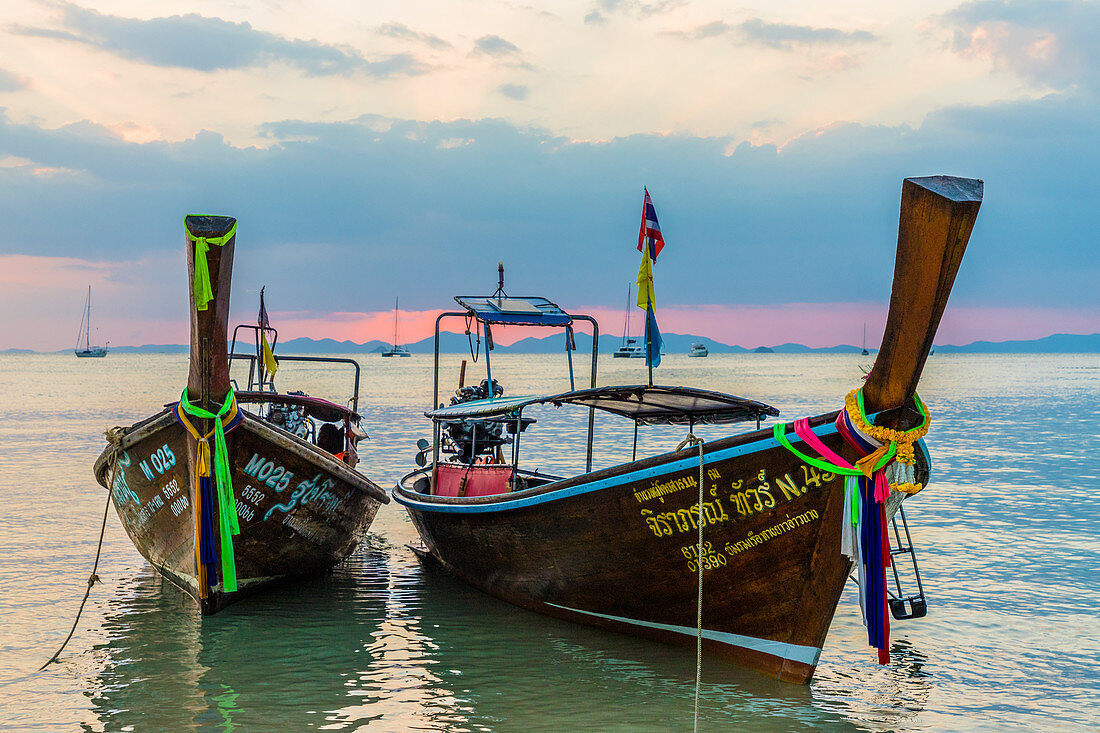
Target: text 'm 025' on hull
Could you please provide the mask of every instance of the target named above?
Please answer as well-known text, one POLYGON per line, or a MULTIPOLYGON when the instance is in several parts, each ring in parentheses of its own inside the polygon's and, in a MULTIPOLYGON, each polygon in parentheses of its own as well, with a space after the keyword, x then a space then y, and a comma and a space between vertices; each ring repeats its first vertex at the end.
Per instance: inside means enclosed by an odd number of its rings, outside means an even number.
MULTIPOLYGON (((776 415, 775 409, 743 399, 738 418, 738 398, 688 388, 641 386, 595 388, 595 358, 590 389, 538 398, 503 397, 490 375, 476 395, 461 387, 449 407, 439 407, 438 382, 429 413, 435 425, 430 464, 405 476, 392 494, 406 508, 431 556, 467 583, 519 606, 568 620, 688 646, 696 645, 698 573, 703 572, 702 634, 704 651, 786 681, 804 683, 811 679, 852 563, 841 549, 845 478, 809 464, 777 441, 771 430, 757 430, 704 443, 701 507, 698 446, 592 471, 590 422, 587 472, 566 479, 533 474, 519 468, 517 440, 530 422, 520 414, 528 403, 573 404, 622 414, 638 425, 724 423, 776 415), (508 466, 502 450, 511 443, 513 462, 508 466), (698 537, 699 517, 704 527, 701 554, 698 537)), ((877 425, 908 430, 919 419, 913 395, 980 205, 982 184, 975 180, 936 177, 904 181, 891 309, 878 359, 862 391, 867 412, 877 425)), ((837 431, 835 412, 809 418, 807 425, 825 446, 852 464, 860 456, 837 431)), ((468 312, 440 315, 483 318, 486 331, 503 317, 471 298, 456 298, 468 312)), ((922 442, 916 443, 914 480, 926 485, 930 464, 922 442)), ((905 495, 894 491, 882 509, 887 516, 896 511, 905 495)))
POLYGON ((236 223, 231 217, 186 217, 191 304, 191 355, 185 403, 181 401, 132 426, 108 430, 108 444, 94 465, 95 478, 108 490, 122 524, 139 552, 160 572, 197 600, 203 614, 212 614, 272 581, 323 571, 349 555, 388 495, 353 467, 358 463, 356 444, 363 435, 358 426, 358 365, 352 360, 286 356, 279 360, 346 362, 356 370, 350 407, 303 395, 276 393, 269 365, 278 366, 271 353, 278 338, 261 300, 259 326, 239 326, 233 333, 234 354, 227 350, 227 323, 236 223), (234 391, 229 377, 231 360, 239 360, 248 366, 248 390, 234 391), (255 334, 255 353, 236 353, 237 334, 242 328, 255 334))

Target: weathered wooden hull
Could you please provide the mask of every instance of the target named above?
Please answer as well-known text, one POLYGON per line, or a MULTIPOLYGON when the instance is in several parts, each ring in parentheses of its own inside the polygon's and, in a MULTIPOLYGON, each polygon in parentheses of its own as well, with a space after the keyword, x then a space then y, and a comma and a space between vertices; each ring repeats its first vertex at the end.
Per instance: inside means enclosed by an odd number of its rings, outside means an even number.
MULTIPOLYGON (((560 618, 682 645, 696 644, 699 450, 691 448, 513 493, 479 498, 453 498, 423 495, 412 488, 421 472, 408 475, 392 494, 407 509, 431 555, 467 583, 513 604, 560 618)), ((763 430, 710 443, 704 447, 703 649, 712 654, 790 682, 810 681, 851 565, 840 549, 844 479, 804 465, 763 430)), ((833 413, 810 421, 826 444, 849 459, 854 457, 832 425, 833 413)), ((927 479, 927 459, 919 456, 919 474, 927 479)), ((902 499, 894 495, 891 510, 902 499)))
MULTIPOLYGON (((271 581, 326 570, 350 554, 388 496, 373 483, 323 451, 247 413, 242 423, 226 436, 240 532, 233 540, 239 590, 227 594, 220 582, 206 590, 198 578, 196 550, 200 524, 195 512, 200 492, 194 466, 194 441, 169 409, 131 427, 105 449, 94 466, 98 482, 111 491, 112 502, 123 525, 139 552, 159 571, 198 601, 204 614, 212 614, 271 581)), ((217 518, 217 504, 211 508, 217 518)))

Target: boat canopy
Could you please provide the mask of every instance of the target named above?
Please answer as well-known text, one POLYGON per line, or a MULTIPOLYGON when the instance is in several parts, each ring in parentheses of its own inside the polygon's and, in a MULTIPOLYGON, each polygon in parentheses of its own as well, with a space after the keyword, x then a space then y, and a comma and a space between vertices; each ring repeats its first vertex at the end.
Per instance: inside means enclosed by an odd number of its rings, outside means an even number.
POLYGON ((426 412, 426 416, 435 420, 446 421, 469 419, 482 419, 500 416, 514 417, 525 407, 532 404, 574 404, 598 409, 629 418, 640 424, 650 425, 699 424, 729 424, 780 415, 777 409, 764 403, 713 391, 684 387, 634 385, 630 386, 608 386, 568 392, 552 395, 488 399, 466 402, 426 412))
POLYGON ((558 306, 546 298, 534 296, 520 296, 495 295, 491 296, 456 296, 455 300, 472 316, 483 323, 509 325, 554 326, 560 327, 573 325, 573 318, 558 306))

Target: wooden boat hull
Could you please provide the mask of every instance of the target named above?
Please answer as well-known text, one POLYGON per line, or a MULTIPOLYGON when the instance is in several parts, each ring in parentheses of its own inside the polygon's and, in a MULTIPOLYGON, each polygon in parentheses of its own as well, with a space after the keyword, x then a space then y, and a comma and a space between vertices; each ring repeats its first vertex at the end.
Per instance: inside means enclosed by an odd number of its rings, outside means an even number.
MULTIPOLYGON (((429 496, 412 489, 422 472, 408 475, 392 494, 407 509, 431 555, 467 583, 518 606, 576 622, 687 646, 696 644, 699 466, 698 450, 691 448, 513 493, 473 499, 429 496)), ((844 478, 814 469, 777 444, 768 429, 716 441, 705 445, 703 595, 703 641, 706 652, 792 683, 810 681, 849 571, 851 561, 841 553, 841 514, 844 495, 844 478)), ((831 425, 835 413, 810 420, 826 444, 848 459, 855 457, 831 425)), ((918 475, 927 480, 928 459, 919 453, 918 475)), ((891 511, 904 495, 894 494, 891 511)))
MULTIPOLYGON (((136 548, 155 568, 198 601, 203 614, 212 614, 272 581, 326 570, 350 554, 388 496, 380 488, 321 449, 246 413, 241 424, 226 436, 240 532, 233 540, 239 589, 227 594, 220 582, 204 593, 197 575, 196 540, 200 533, 196 512, 200 497, 193 463, 195 444, 170 408, 116 435, 96 462, 94 471, 99 483, 110 490, 113 506, 136 548)), ((212 507, 216 532, 217 504, 212 507)))

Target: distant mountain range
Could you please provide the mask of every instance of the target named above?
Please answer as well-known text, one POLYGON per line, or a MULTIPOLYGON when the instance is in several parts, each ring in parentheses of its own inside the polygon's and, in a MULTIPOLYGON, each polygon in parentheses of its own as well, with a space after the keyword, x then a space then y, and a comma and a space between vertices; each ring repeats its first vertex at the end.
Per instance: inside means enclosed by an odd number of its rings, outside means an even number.
MULTIPOLYGON (((965 345, 935 345, 935 352, 944 353, 1100 353, 1100 332, 1088 335, 1056 334, 1039 339, 996 342, 978 341, 965 345)), ((731 353, 832 353, 857 354, 862 350, 853 344, 828 347, 811 347, 794 343, 749 348, 721 343, 705 337, 669 333, 663 335, 663 354, 687 353, 692 343, 703 343, 712 354, 731 353)), ((390 346, 388 342, 373 340, 363 343, 325 339, 296 338, 277 345, 276 352, 287 354, 362 354, 379 353, 390 346)), ((528 337, 508 346, 497 345, 495 351, 499 353, 554 353, 565 351, 564 335, 559 333, 542 338, 528 337)), ((188 345, 162 344, 154 345, 110 347, 113 353, 188 353, 188 345)), ((445 332, 440 334, 440 349, 442 353, 463 353, 469 350, 470 342, 467 335, 445 332)), ((610 354, 620 345, 621 337, 604 333, 599 340, 600 353, 610 354)), ((433 337, 405 345, 411 353, 433 353, 433 337)), ((578 353, 590 353, 591 337, 579 333, 574 338, 578 353)), ((7 349, 0 353, 36 353, 26 349, 7 349)))

